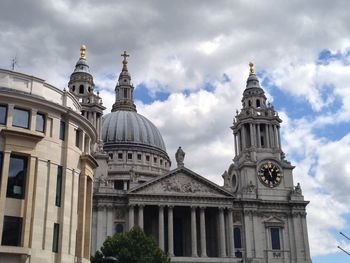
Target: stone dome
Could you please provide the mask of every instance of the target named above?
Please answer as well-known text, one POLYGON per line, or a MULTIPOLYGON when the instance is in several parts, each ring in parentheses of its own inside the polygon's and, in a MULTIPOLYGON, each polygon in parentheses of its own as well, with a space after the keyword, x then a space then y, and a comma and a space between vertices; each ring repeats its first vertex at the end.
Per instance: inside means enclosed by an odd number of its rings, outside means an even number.
POLYGON ((166 154, 166 148, 162 137, 160 133, 154 124, 145 117, 133 111, 129 111, 117 110, 119 111, 112 112, 104 116, 103 120, 102 133, 102 139, 105 145, 112 144, 131 144, 156 150, 160 150, 164 154, 166 154))

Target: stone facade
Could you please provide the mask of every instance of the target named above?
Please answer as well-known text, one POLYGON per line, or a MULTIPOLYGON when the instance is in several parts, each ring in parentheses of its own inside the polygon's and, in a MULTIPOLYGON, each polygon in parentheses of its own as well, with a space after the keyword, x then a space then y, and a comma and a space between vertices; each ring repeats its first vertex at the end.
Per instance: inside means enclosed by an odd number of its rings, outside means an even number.
POLYGON ((0 254, 0 262, 27 262, 43 263, 52 262, 89 262, 91 243, 92 194, 93 174, 97 164, 91 153, 97 138, 95 127, 81 115, 81 106, 76 98, 69 92, 60 90, 48 84, 43 80, 35 77, 6 70, 0 70, 0 165, 1 171, 0 204, 0 233, 1 237, 0 254))
POLYGON ((150 160, 144 161, 144 155, 169 160, 163 147, 153 142, 142 141, 138 135, 141 128, 134 125, 126 128, 122 123, 132 123, 132 116, 125 117, 126 111, 137 111, 133 101, 133 88, 130 84, 131 77, 127 69, 126 53, 124 53, 123 67, 116 89, 116 101, 112 110, 116 115, 111 123, 110 115, 103 124, 102 133, 114 131, 113 137, 103 136, 104 145, 96 158, 99 163, 98 172, 95 176, 93 207, 92 252, 98 250, 107 236, 126 231, 137 225, 156 239, 159 245, 171 258, 172 262, 247 262, 265 263, 269 262, 310 263, 310 258, 305 209, 308 202, 304 200, 299 182, 295 187, 293 180, 293 167, 285 158, 282 150, 279 129, 282 121, 272 106, 266 102, 266 97, 252 66, 242 100, 242 109, 236 114, 232 128, 234 136, 235 153, 232 165, 223 173, 224 185, 219 186, 190 170, 184 164, 185 153, 180 147, 176 154, 177 168, 169 171, 169 166, 161 167, 150 160), (137 153, 142 153, 140 160, 134 159, 137 153), (129 160, 128 153, 133 157, 129 160), (117 116, 123 116, 123 121, 117 116), (131 135, 125 138, 125 134, 131 135))

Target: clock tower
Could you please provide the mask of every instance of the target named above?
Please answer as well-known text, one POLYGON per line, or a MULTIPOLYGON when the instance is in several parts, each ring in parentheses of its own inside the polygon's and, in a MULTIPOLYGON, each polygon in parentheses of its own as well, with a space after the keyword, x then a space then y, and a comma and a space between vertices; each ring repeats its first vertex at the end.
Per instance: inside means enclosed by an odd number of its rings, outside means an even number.
POLYGON ((236 112, 232 127, 234 138, 235 155, 233 162, 223 176, 224 180, 224 187, 234 193, 236 200, 234 204, 237 219, 235 223, 242 230, 245 246, 242 253, 247 262, 311 262, 308 242, 305 207, 309 203, 304 200, 299 182, 295 187, 293 180, 293 166, 286 159, 281 147, 280 126, 282 121, 272 105, 268 101, 255 73, 253 63, 249 63, 250 70, 243 96, 241 110, 236 112))

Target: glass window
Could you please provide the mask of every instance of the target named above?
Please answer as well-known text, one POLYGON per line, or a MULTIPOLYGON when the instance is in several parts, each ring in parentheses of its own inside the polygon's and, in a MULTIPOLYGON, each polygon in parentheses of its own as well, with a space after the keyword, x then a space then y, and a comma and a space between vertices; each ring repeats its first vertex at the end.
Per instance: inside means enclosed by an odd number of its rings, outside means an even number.
POLYGON ((21 109, 17 108, 14 108, 13 121, 13 126, 18 127, 24 128, 28 129, 29 127, 29 115, 30 115, 28 110, 21 109))
POLYGON ((109 153, 109 159, 113 159, 113 153, 109 153))
POLYGON ((127 96, 127 89, 125 87, 124 92, 124 97, 126 100, 127 96))
POLYGON ((59 224, 55 223, 54 222, 53 236, 53 240, 52 251, 57 253, 58 251, 59 235, 59 224))
POLYGON ((279 228, 271 228, 271 235, 272 249, 276 250, 280 250, 281 249, 280 246, 280 241, 279 228))
POLYGON ((120 223, 116 225, 116 233, 119 233, 117 234, 122 233, 123 233, 123 228, 124 230, 123 224, 120 224, 120 223))
POLYGON ((124 182, 121 180, 115 180, 114 183, 114 189, 119 190, 123 190, 124 188, 124 182))
POLYGON ((84 93, 84 87, 85 86, 81 85, 79 87, 79 93, 82 94, 84 93))
POLYGON ((157 163, 157 157, 154 157, 154 163, 157 163))
POLYGON ((140 162, 142 158, 142 155, 141 154, 137 154, 137 158, 140 162))
POLYGON ((3 105, 0 105, 0 124, 6 124, 7 114, 7 107, 3 105))
POLYGON ((2 177, 2 172, 3 158, 3 154, 4 153, 0 152, 0 182, 2 177))
POLYGON ((132 153, 128 153, 128 158, 130 161, 133 157, 132 153))
POLYGON ((123 153, 118 153, 118 159, 123 159, 123 153))
POLYGON ((59 139, 64 140, 65 140, 65 123, 64 121, 60 121, 60 130, 59 139))
POLYGON ((146 155, 146 161, 149 162, 150 160, 150 156, 148 155, 146 155))
POLYGON ((242 248, 241 235, 241 229, 239 227, 235 227, 234 230, 234 248, 242 248))
POLYGON ((40 132, 44 132, 45 130, 45 115, 41 113, 37 113, 36 118, 36 131, 40 132))
POLYGON ((80 131, 78 130, 75 131, 76 135, 75 142, 76 147, 80 148, 80 131))
POLYGON ((62 180, 63 168, 62 166, 58 166, 57 171, 56 189, 56 194, 55 205, 59 207, 61 206, 61 200, 62 184, 62 180))
POLYGON ((3 245, 10 246, 21 246, 22 223, 22 218, 18 217, 6 216, 4 216, 4 222, 3 227, 2 240, 1 244, 3 245))
POLYGON ((19 199, 24 199, 25 195, 26 176, 27 168, 27 158, 21 156, 11 155, 10 158, 10 164, 8 176, 7 195, 7 197, 19 199))

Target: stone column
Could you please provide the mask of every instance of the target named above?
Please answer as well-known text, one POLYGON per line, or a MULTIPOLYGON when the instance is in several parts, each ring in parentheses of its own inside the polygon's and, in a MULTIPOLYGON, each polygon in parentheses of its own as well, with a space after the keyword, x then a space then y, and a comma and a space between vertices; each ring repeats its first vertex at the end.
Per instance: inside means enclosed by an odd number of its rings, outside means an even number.
POLYGON ((241 128, 242 142, 241 141, 242 145, 242 150, 246 148, 246 136, 245 127, 243 124, 241 128))
POLYGON ((97 248, 99 248, 102 246, 107 234, 106 230, 106 226, 105 224, 106 220, 105 215, 105 207, 100 204, 97 204, 97 248))
POLYGON ((310 257, 310 252, 308 238, 308 234, 306 220, 306 212, 303 212, 301 218, 302 228, 303 236, 305 256, 305 260, 308 260, 310 257))
POLYGON ((258 124, 256 125, 257 131, 257 147, 260 148, 261 148, 261 139, 260 128, 260 124, 258 124))
POLYGON ((109 205, 107 208, 107 235, 109 236, 113 236, 114 232, 113 215, 113 205, 109 205))
POLYGON ((134 205, 129 205, 129 230, 131 230, 131 229, 134 225, 134 205))
POLYGON ((241 141, 240 132, 238 132, 237 135, 237 151, 239 155, 241 152, 242 146, 241 145, 241 141))
POLYGON ((124 180, 123 183, 123 190, 128 190, 127 187, 127 181, 124 180))
POLYGON ((229 256, 230 257, 234 257, 235 255, 234 247, 233 230, 233 211, 234 210, 230 209, 228 211, 228 237, 229 243, 228 241, 229 250, 228 248, 229 256))
POLYGON ((159 222, 158 220, 159 228, 159 232, 158 230, 159 238, 159 246, 164 252, 164 208, 163 206, 159 206, 159 222))
POLYGON ((5 211, 6 198, 8 179, 8 175, 10 159, 11 152, 9 151, 4 151, 3 156, 3 160, 2 171, 0 171, 2 175, 3 176, 0 176, 1 181, 0 188, 0 232, 2 235, 3 229, 3 223, 5 211))
POLYGON ((192 257, 196 257, 198 256, 197 251, 197 240, 196 223, 196 207, 192 206, 191 209, 191 243, 192 253, 192 257))
POLYGON ((277 130, 278 142, 279 142, 278 144, 280 151, 281 149, 281 140, 280 133, 280 129, 278 126, 277 130))
POLYGON ((270 141, 269 130, 269 126, 267 123, 265 126, 266 143, 266 147, 269 148, 270 146, 270 141))
POLYGON ((200 237, 201 245, 201 257, 207 257, 206 246, 206 233, 205 216, 205 207, 201 207, 200 210, 200 237))
POLYGON ((223 207, 219 207, 219 257, 226 257, 226 252, 225 235, 225 226, 224 213, 224 209, 223 207))
POLYGON ((138 208, 138 224, 141 229, 144 229, 144 205, 139 205, 138 208))
POLYGON ((237 134, 234 134, 234 144, 235 156, 239 155, 238 154, 237 147, 237 134))
POLYGON ((171 256, 169 257, 174 256, 174 245, 173 228, 173 206, 168 206, 168 255, 171 256))
POLYGON ((249 127, 250 129, 250 135, 251 147, 255 146, 254 139, 254 132, 253 125, 251 122, 249 127))

